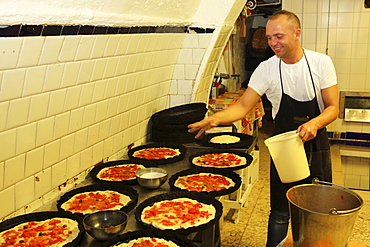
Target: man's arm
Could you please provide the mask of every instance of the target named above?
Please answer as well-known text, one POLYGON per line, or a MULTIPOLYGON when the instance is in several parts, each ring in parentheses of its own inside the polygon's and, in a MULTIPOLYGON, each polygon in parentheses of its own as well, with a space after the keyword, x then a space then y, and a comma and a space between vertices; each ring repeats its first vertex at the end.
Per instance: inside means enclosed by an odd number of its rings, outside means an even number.
POLYGON ((218 125, 230 124, 246 116, 247 113, 252 110, 260 98, 261 96, 255 91, 252 88, 248 87, 242 96, 237 103, 225 109, 210 116, 199 122, 195 123, 189 125, 189 132, 194 132, 199 131, 195 137, 195 138, 199 138, 203 135, 205 131, 218 125))
POLYGON ((338 87, 339 86, 335 85, 328 88, 321 90, 323 100, 325 108, 320 115, 314 118, 298 127, 297 131, 300 137, 304 141, 308 141, 316 137, 317 131, 318 130, 326 126, 332 122, 338 117, 339 111, 338 91, 338 87))

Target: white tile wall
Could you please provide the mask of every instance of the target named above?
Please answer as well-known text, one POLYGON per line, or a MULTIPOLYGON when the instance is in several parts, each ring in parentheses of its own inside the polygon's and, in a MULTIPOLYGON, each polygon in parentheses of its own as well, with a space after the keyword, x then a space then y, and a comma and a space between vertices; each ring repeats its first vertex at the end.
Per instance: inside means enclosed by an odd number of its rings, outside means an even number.
MULTIPOLYGON (((211 74, 216 63, 208 63, 212 49, 209 45, 212 38, 219 34, 170 34, 153 34, 43 37, 0 38, 0 46, 2 50, 0 54, 0 139, 0 198, 7 198, 9 202, 0 206, 0 219, 31 212, 69 189, 73 188, 73 183, 82 181, 93 165, 102 161, 122 158, 127 153, 127 146, 133 143, 139 145, 146 142, 148 131, 148 122, 151 115, 167 107, 190 102, 195 81, 200 78, 199 70, 211 74), (207 64, 207 69, 201 69, 203 64, 207 64)), ((206 91, 212 78, 208 75, 204 81, 202 88, 206 91)), ((212 55, 212 61, 217 60, 217 55, 212 55)))
MULTIPOLYGON (((326 49, 326 43, 328 40, 328 54, 332 59, 337 71, 338 86, 340 91, 357 91, 362 92, 366 91, 370 92, 370 24, 370 9, 364 9, 364 1, 331 0, 329 10, 329 1, 313 0, 285 0, 283 3, 283 8, 294 12, 300 17, 302 24, 302 43, 303 47, 325 53, 326 49), (328 31, 329 26, 329 36, 327 35, 328 31)), ((339 131, 344 132, 348 131, 363 132, 369 133, 369 125, 360 123, 350 124, 338 119, 328 127, 330 131, 339 131)))
POLYGON ((365 157, 361 157, 361 152, 352 152, 347 155, 355 155, 353 156, 341 156, 342 167, 342 171, 344 175, 344 184, 346 187, 358 189, 369 190, 370 188, 369 178, 370 176, 370 159, 365 157))

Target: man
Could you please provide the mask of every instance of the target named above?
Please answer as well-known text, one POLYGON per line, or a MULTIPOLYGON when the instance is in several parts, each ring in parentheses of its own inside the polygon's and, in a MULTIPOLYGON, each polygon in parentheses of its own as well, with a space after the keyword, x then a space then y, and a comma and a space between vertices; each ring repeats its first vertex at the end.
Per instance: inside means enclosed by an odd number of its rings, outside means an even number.
POLYGON ((266 34, 269 45, 276 55, 261 63, 251 77, 248 87, 238 103, 199 122, 189 125, 189 132, 198 132, 195 138, 200 138, 206 130, 221 124, 229 124, 244 117, 254 106, 264 93, 272 104, 272 116, 274 120, 274 135, 289 131, 295 130, 299 133, 299 137, 305 142, 305 149, 310 165, 311 176, 306 179, 293 183, 282 183, 272 161, 270 168, 270 200, 271 208, 268 229, 267 247, 276 246, 283 242, 287 235, 289 219, 289 208, 286 196, 286 191, 293 186, 304 183, 311 183, 314 176, 321 180, 331 182, 332 177, 331 172, 330 147, 326 132, 326 126, 337 118, 339 112, 337 83, 335 69, 331 60, 327 55, 304 49, 300 45, 299 39, 301 35, 300 22, 297 16, 291 12, 283 10, 272 15, 266 26, 266 34))

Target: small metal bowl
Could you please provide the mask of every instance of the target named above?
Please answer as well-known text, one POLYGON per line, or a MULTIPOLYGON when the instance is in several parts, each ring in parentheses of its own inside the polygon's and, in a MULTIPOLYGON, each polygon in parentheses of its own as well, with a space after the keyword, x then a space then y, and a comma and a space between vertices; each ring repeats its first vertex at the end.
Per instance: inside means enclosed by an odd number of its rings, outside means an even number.
POLYGON ((85 216, 83 220, 83 224, 85 229, 89 234, 91 236, 95 239, 101 241, 105 241, 111 238, 121 234, 124 230, 127 224, 128 217, 127 214, 121 211, 113 210, 106 210, 104 211, 99 211, 85 216))
POLYGON ((152 167, 153 168, 149 168, 141 169, 135 172, 138 183, 143 187, 150 189, 156 189, 163 185, 165 181, 166 181, 168 177, 168 173, 164 169, 160 168, 156 168, 152 167))

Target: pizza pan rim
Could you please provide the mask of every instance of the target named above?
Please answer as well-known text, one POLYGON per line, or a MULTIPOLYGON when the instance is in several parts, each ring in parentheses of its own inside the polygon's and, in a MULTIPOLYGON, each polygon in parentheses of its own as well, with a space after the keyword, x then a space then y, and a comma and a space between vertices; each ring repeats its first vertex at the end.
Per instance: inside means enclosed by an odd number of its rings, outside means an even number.
POLYGON ((133 159, 128 159, 124 160, 118 160, 106 162, 98 165, 93 168, 89 173, 89 175, 94 182, 101 183, 110 183, 120 185, 124 184, 125 185, 129 185, 136 184, 137 182, 136 177, 135 179, 118 181, 109 181, 100 179, 96 177, 99 172, 103 169, 111 166, 127 164, 132 164, 137 163, 143 165, 145 168, 150 167, 156 166, 157 165, 153 162, 145 160, 133 159))
POLYGON ((238 170, 243 169, 247 167, 252 163, 253 159, 253 158, 250 154, 236 150, 228 149, 209 149, 211 150, 203 151, 191 154, 188 159, 190 163, 191 164, 196 167, 203 167, 197 165, 192 162, 193 158, 199 156, 208 154, 227 153, 232 153, 246 158, 246 162, 247 161, 245 165, 236 166, 232 167, 224 167, 226 168, 220 167, 211 167, 213 168, 223 170, 238 170))
POLYGON ((162 238, 166 240, 170 240, 181 247, 196 247, 196 246, 191 240, 180 234, 175 233, 167 231, 163 231, 153 228, 149 230, 139 230, 127 232, 121 235, 115 237, 102 244, 102 247, 108 247, 121 243, 126 243, 132 240, 137 239, 143 237, 151 237, 162 238))
POLYGON ((214 197, 230 194, 240 188, 242 181, 241 177, 236 173, 232 170, 228 169, 220 170, 222 169, 212 168, 195 167, 193 168, 187 169, 176 173, 171 176, 168 182, 170 187, 171 191, 189 191, 184 189, 179 188, 174 185, 178 177, 183 176, 201 173, 203 172, 221 175, 229 178, 232 179, 235 184, 234 186, 228 189, 224 189, 219 191, 204 192, 206 191, 198 192, 196 192, 214 197))
POLYGON ((62 246, 65 247, 74 247, 78 245, 82 239, 85 232, 81 218, 69 212, 63 211, 43 211, 39 212, 36 212, 20 215, 6 220, 0 223, 0 232, 5 231, 18 225, 24 223, 31 221, 41 221, 57 217, 64 218, 68 218, 77 221, 78 223, 79 232, 76 238, 70 242, 62 246))
POLYGON ((178 229, 174 230, 170 229, 163 230, 161 231, 175 232, 181 234, 189 234, 193 232, 202 230, 207 228, 215 224, 219 220, 222 215, 223 208, 222 203, 213 197, 206 195, 201 194, 197 192, 181 191, 176 192, 172 192, 156 195, 145 200, 138 205, 134 213, 136 221, 151 229, 155 229, 162 230, 152 226, 141 221, 141 214, 144 208, 152 205, 156 202, 173 199, 185 197, 196 200, 199 202, 214 206, 216 210, 215 218, 208 222, 204 224, 198 225, 200 226, 191 227, 184 229, 178 229))
POLYGON ((183 145, 177 143, 163 142, 153 142, 155 143, 143 144, 145 145, 140 145, 131 149, 128 151, 128 155, 130 159, 134 159, 148 161, 155 163, 157 165, 168 164, 176 162, 181 160, 185 158, 186 151, 186 147, 183 145), (177 149, 181 150, 180 151, 180 155, 171 158, 165 159, 148 159, 133 157, 133 153, 139 150, 141 150, 147 148, 157 148, 159 147, 177 149))
POLYGON ((216 148, 249 148, 250 146, 253 142, 253 136, 242 133, 234 132, 221 132, 219 133, 210 133, 205 135, 200 139, 200 143, 205 146, 216 148), (210 141, 213 137, 220 136, 222 135, 230 135, 235 136, 241 138, 239 142, 228 144, 215 143, 211 143, 210 141))
MULTIPOLYGON (((101 190, 113 190, 117 192, 121 193, 130 197, 131 201, 120 209, 119 210, 124 212, 127 213, 133 210, 135 207, 138 201, 138 192, 133 188, 127 185, 119 185, 119 186, 115 184, 105 182, 101 182, 103 183, 94 184, 76 188, 67 192, 63 195, 60 198, 57 202, 57 209, 60 211, 69 212, 61 208, 61 205, 75 195, 79 193, 101 190)), ((73 213, 76 215, 82 217, 83 217, 87 214, 77 213, 73 213)))

